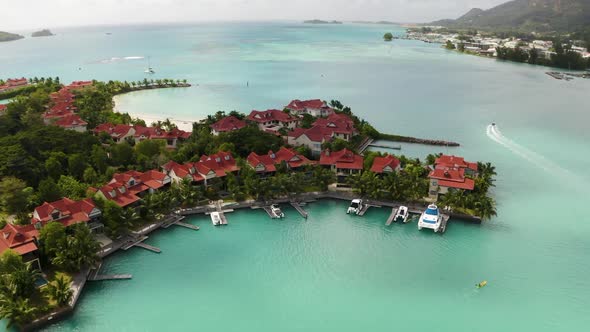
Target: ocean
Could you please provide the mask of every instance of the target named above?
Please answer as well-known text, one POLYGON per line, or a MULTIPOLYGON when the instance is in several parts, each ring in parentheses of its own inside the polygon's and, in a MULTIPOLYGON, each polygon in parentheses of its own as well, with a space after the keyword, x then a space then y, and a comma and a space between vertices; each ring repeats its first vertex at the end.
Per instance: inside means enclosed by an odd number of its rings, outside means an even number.
POLYGON ((423 331, 578 331, 590 324, 587 308, 590 304, 590 219, 585 212, 590 191, 590 142, 588 102, 590 80, 559 81, 545 75, 546 68, 463 55, 417 41, 398 40, 382 42, 383 33, 404 34, 399 26, 350 24, 336 25, 308 25, 295 22, 263 22, 70 28, 52 30, 57 36, 0 43, 0 77, 59 76, 61 80, 144 80, 148 60, 157 73, 149 78, 187 79, 193 87, 139 92, 116 97, 117 109, 149 120, 167 117, 186 124, 218 111, 279 109, 294 99, 338 99, 382 132, 461 142, 459 149, 402 144, 401 154, 423 158, 429 153, 445 152, 495 164, 498 174, 493 194, 498 202, 498 216, 478 226, 452 221, 443 236, 417 230, 417 224, 384 226, 389 210, 373 208, 363 217, 347 216, 345 202, 325 201, 309 204, 310 219, 304 220, 287 206, 285 220, 271 220, 261 211, 239 211, 228 214, 229 226, 215 229, 205 216, 188 220, 202 228, 198 233, 181 227, 156 232, 146 241, 164 250, 158 255, 138 248, 116 254, 105 261, 104 271, 133 274, 133 280, 88 284, 72 318, 48 327, 46 331, 190 331, 194 330, 219 331, 389 331, 395 329, 423 331), (487 279, 487 287, 477 290, 473 285, 487 279), (488 127, 494 121, 498 130, 488 127))

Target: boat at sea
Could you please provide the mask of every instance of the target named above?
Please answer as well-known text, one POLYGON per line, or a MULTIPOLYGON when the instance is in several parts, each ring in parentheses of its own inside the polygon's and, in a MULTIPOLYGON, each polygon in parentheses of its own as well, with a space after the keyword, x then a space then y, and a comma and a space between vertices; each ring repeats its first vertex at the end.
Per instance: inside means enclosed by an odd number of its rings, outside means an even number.
POLYGON ((404 223, 407 223, 408 221, 409 214, 408 207, 404 206, 400 206, 398 209, 396 214, 393 220, 397 222, 400 221, 404 223))
POLYGON ((211 212, 210 215, 212 223, 215 226, 221 225, 221 220, 220 213, 218 212, 211 212))
POLYGON ((148 74, 155 74, 155 72, 153 68, 152 68, 150 63, 150 59, 148 56, 148 66, 146 70, 144 72, 148 74))
POLYGON ((363 200, 361 199, 353 199, 348 209, 347 210, 347 214, 351 214, 352 213, 357 215, 360 214, 361 211, 363 207, 363 200))
POLYGON ((278 217, 276 218, 284 218, 284 214, 280 208, 277 204, 272 204, 270 207, 272 212, 278 217))
POLYGON ((441 227, 441 223, 442 219, 438 207, 434 204, 430 204, 428 207, 421 215, 418 222, 418 229, 420 230, 424 228, 432 229, 435 233, 439 231, 441 227))

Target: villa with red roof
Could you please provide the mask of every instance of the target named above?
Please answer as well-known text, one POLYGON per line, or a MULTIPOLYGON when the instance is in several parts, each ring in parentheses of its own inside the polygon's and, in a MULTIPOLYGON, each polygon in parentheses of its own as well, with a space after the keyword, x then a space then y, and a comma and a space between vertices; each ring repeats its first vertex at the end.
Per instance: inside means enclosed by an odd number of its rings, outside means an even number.
POLYGON ((168 175, 158 171, 152 170, 143 173, 131 170, 124 173, 116 173, 108 184, 98 189, 95 196, 114 202, 121 207, 129 207, 139 202, 140 198, 147 193, 152 193, 162 188, 171 183, 171 179, 168 175))
POLYGON ((93 81, 73 81, 72 83, 64 87, 68 90, 74 90, 84 88, 93 85, 93 81))
POLYGON ((170 131, 166 131, 157 127, 146 127, 138 125, 133 125, 135 126, 121 124, 115 125, 108 123, 98 125, 94 130, 94 133, 98 135, 103 132, 108 133, 116 143, 122 143, 127 137, 132 137, 136 144, 144 140, 155 139, 165 140, 168 148, 176 148, 178 141, 188 139, 192 133, 175 128, 170 131))
POLYGON ((469 162, 466 161, 461 157, 442 155, 435 162, 434 170, 431 171, 429 175, 430 182, 429 195, 431 199, 437 199, 440 194, 445 194, 449 192, 449 190, 456 189, 470 191, 474 189, 475 183, 473 179, 466 177, 466 175, 473 175, 477 174, 477 163, 469 162))
POLYGON ((352 120, 347 115, 334 113, 326 118, 321 118, 315 121, 312 127, 308 129, 296 128, 287 134, 287 141, 289 145, 298 146, 305 146, 309 148, 314 156, 319 156, 322 151, 322 144, 336 138, 342 139, 348 141, 355 135, 358 133, 355 128, 352 120))
POLYGON ((67 115, 59 119, 52 124, 63 128, 80 132, 86 132, 88 123, 81 119, 80 115, 74 114, 70 114, 72 115, 67 115))
POLYGON ((375 157, 371 168, 371 172, 378 174, 382 174, 396 172, 401 170, 401 164, 399 159, 392 155, 388 155, 381 157, 375 157))
POLYGON ((298 119, 283 111, 272 109, 270 110, 262 111, 258 111, 254 110, 248 115, 247 120, 253 122, 257 124, 260 130, 270 132, 277 133, 281 128, 291 129, 295 128, 297 124, 298 119))
POLYGON ((343 177, 354 174, 361 173, 363 169, 364 163, 363 157, 347 149, 333 152, 327 149, 321 153, 320 160, 320 166, 328 167, 342 180, 343 177))
POLYGON ((4 114, 6 110, 7 106, 4 104, 0 104, 0 116, 4 114))
POLYGON ((63 199, 50 203, 46 202, 34 209, 32 221, 30 222, 37 227, 35 228, 40 228, 50 222, 59 222, 66 227, 79 223, 86 223, 93 232, 103 227, 99 220, 102 212, 97 208, 92 200, 88 198, 80 201, 74 201, 68 198, 61 198, 63 199))
POLYGON ((170 177, 172 182, 178 183, 187 180, 193 183, 208 186, 215 184, 213 179, 225 177, 228 173, 234 173, 239 171, 239 167, 231 153, 222 151, 208 156, 203 154, 198 162, 188 162, 184 164, 180 164, 173 161, 168 162, 162 166, 162 171, 170 177))
POLYGON ((303 101, 299 100, 292 100, 289 104, 284 108, 288 110, 293 114, 300 115, 309 114, 315 117, 326 117, 334 113, 334 110, 327 105, 327 103, 319 99, 312 100, 307 100, 303 101))
POLYGON ((37 240, 39 236, 39 232, 33 224, 25 225, 15 225, 8 223, 0 230, 0 255, 7 250, 12 250, 21 256, 24 262, 31 262, 41 271, 41 267, 37 256, 38 252, 37 240))
POLYGON ((11 90, 26 86, 29 84, 27 79, 23 77, 24 78, 11 79, 7 79, 4 85, 0 85, 0 92, 10 91, 11 90))
POLYGON ((236 172, 240 169, 236 161, 233 157, 231 153, 222 151, 208 156, 206 155, 202 155, 199 162, 212 169, 217 173, 220 173, 221 170, 225 173, 223 174, 236 172))
POLYGON ((241 129, 247 126, 246 122, 235 117, 230 115, 223 118, 210 126, 212 134, 216 136, 221 133, 228 132, 241 129))
POLYGON ((284 162, 289 169, 297 169, 303 166, 308 165, 315 164, 315 162, 308 159, 304 156, 297 153, 291 149, 281 147, 277 152, 269 151, 267 154, 259 155, 253 152, 248 156, 247 161, 250 166, 258 173, 272 173, 276 171, 276 165, 280 164, 284 162))

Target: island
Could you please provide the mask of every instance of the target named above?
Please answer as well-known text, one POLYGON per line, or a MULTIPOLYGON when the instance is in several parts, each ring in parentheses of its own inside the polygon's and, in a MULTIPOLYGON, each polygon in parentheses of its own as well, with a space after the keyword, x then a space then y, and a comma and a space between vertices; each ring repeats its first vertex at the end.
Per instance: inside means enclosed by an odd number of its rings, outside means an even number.
POLYGON ((34 37, 41 37, 54 36, 54 34, 48 29, 42 29, 44 30, 37 31, 32 33, 31 36, 34 37))
MULTIPOLYGON (((278 204, 291 204, 304 219, 308 213, 299 205, 325 199, 345 200, 357 204, 355 214, 362 215, 370 208, 386 207, 392 210, 388 224, 398 218, 394 211, 409 211, 417 221, 418 232, 422 227, 443 233, 450 218, 479 223, 496 215, 496 203, 489 190, 494 186, 495 167, 488 162, 466 161, 463 157, 437 153, 427 154, 422 160, 391 152, 402 148, 374 141, 402 141, 414 144, 445 145, 448 150, 457 143, 407 137, 381 133, 338 100, 292 100, 286 105, 270 105, 271 109, 244 113, 219 111, 193 124, 191 132, 183 131, 168 119, 147 125, 145 121, 114 110, 113 97, 119 94, 146 89, 191 87, 185 80, 163 79, 136 81, 75 81, 66 85, 58 78, 24 78, 5 81, 32 87, 6 106, 6 116, 0 116, 0 140, 3 150, 0 166, 0 228, 4 237, 0 239, 0 279, 12 287, 0 287, 0 318, 23 331, 36 330, 73 312, 86 281, 133 278, 130 274, 100 274, 102 260, 113 253, 138 246, 158 253, 160 248, 142 243, 151 232, 175 226, 198 230, 198 226, 181 221, 189 215, 208 214, 214 225, 227 225, 225 214, 237 209, 262 209, 273 219, 284 217, 278 204), (420 217, 426 210, 440 212, 440 221, 421 226, 420 217), (390 152, 368 150, 370 146, 383 148, 390 152)), ((407 221, 407 213, 400 218, 407 221)))
POLYGON ((343 24, 343 22, 337 21, 335 20, 331 21, 327 21, 316 19, 312 20, 308 20, 303 22, 306 24, 343 24))
POLYGON ((0 32, 0 42, 3 42, 12 41, 24 38, 24 36, 17 34, 1 31, 0 32))

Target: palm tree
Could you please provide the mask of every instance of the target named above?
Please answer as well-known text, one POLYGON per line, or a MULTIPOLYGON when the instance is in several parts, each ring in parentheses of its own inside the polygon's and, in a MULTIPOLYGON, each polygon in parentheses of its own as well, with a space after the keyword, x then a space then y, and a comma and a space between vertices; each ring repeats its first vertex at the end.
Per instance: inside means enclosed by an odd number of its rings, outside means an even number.
POLYGON ((187 80, 185 79, 182 80, 183 84, 187 84, 187 80))
POLYGON ((35 281, 39 278, 41 274, 38 270, 34 268, 32 264, 22 264, 17 270, 12 272, 10 275, 11 282, 15 284, 16 290, 16 295, 20 297, 30 297, 33 293, 35 289, 35 281))
POLYGON ((29 322, 33 320, 38 309, 31 305, 28 298, 13 298, 5 296, 0 296, 0 318, 8 320, 7 328, 9 329, 15 325, 20 326, 29 322))
POLYGON ((128 208, 123 210, 120 216, 121 225, 124 229, 128 230, 132 228, 140 219, 140 217, 134 208, 128 208))
POLYGON ((73 291, 71 288, 72 279, 67 275, 63 273, 57 273, 54 280, 47 284, 43 291, 50 299, 56 302, 60 306, 68 305, 73 295, 73 291))

